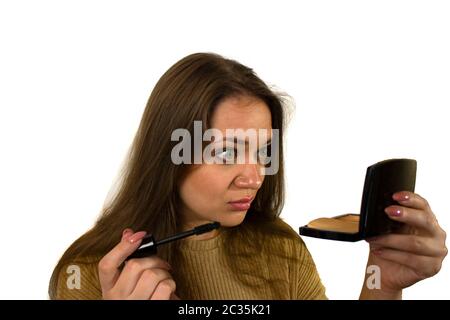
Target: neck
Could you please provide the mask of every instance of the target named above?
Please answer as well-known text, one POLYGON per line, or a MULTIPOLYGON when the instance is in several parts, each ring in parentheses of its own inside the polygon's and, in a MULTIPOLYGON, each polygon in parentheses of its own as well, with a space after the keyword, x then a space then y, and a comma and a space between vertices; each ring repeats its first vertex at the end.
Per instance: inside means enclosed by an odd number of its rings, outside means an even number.
MULTIPOLYGON (((196 240, 207 240, 212 239, 218 236, 220 232, 217 228, 208 232, 199 235, 195 235, 189 238, 189 239, 196 240)), ((184 223, 181 231, 185 231, 190 230, 200 225, 212 222, 213 221, 202 221, 204 222, 192 223, 184 223)))

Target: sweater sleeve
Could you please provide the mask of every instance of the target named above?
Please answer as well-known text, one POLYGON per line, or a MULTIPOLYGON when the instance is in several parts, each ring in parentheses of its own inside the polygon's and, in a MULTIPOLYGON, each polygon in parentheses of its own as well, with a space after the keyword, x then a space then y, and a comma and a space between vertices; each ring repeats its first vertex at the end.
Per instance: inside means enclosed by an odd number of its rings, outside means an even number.
POLYGON ((55 298, 59 300, 98 300, 102 299, 102 294, 98 274, 97 263, 90 261, 85 262, 69 264, 62 267, 58 277, 58 279, 55 298))
POLYGON ((294 249, 293 255, 296 257, 294 266, 292 266, 292 271, 293 299, 304 300, 325 300, 327 299, 324 286, 322 283, 315 264, 312 257, 303 240, 299 237, 292 241, 294 241, 293 245, 294 249))

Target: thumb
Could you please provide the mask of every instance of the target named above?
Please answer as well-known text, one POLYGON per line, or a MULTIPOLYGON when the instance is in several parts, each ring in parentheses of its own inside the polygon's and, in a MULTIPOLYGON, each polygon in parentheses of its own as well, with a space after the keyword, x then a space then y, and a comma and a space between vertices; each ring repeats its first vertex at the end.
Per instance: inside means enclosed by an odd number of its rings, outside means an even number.
POLYGON ((110 251, 101 259, 98 266, 99 270, 99 279, 103 290, 110 290, 114 285, 120 273, 119 268, 128 256, 132 253, 138 248, 141 243, 143 238, 147 233, 144 231, 133 233, 131 229, 125 229, 121 241, 110 251))

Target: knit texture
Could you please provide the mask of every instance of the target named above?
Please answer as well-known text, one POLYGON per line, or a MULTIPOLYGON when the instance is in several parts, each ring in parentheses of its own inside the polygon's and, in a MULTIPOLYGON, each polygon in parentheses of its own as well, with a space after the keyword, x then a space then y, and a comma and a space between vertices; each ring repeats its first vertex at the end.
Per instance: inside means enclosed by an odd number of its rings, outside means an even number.
MULTIPOLYGON (((273 239, 279 247, 280 254, 263 250, 257 255, 249 255, 239 261, 239 265, 246 273, 244 282, 228 268, 223 249, 223 231, 218 236, 207 240, 195 240, 195 237, 181 240, 180 244, 182 251, 182 265, 171 266, 179 272, 184 272, 186 282, 177 284, 176 294, 182 299, 234 299, 302 299, 327 299, 324 288, 312 258, 306 246, 300 237, 294 239, 278 238, 273 239)), ((67 269, 70 265, 65 266, 59 274, 56 295, 56 299, 102 299, 97 267, 100 257, 94 257, 85 259, 73 264, 80 268, 81 282, 80 288, 69 288, 68 283, 71 275, 67 269)))

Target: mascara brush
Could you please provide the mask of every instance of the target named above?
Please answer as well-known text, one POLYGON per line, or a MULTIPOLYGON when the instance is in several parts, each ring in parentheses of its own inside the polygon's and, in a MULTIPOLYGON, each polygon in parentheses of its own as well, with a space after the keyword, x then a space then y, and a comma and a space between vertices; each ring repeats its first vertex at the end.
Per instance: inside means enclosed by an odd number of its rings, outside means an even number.
POLYGON ((158 241, 154 239, 153 235, 149 234, 143 238, 142 243, 138 249, 129 256, 126 260, 145 257, 156 254, 158 246, 164 244, 184 238, 194 235, 199 235, 211 231, 220 227, 220 222, 214 222, 198 226, 190 230, 179 233, 163 239, 158 241))

